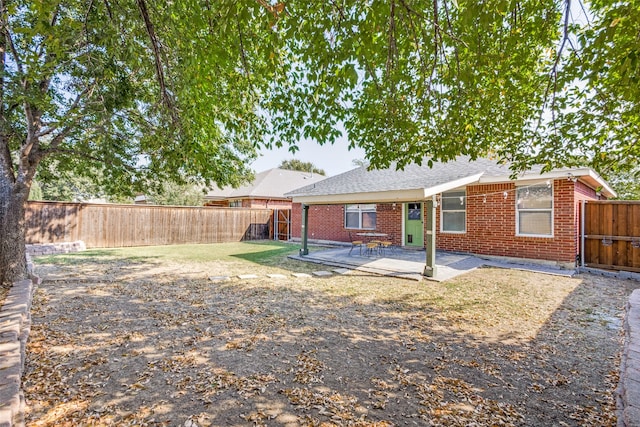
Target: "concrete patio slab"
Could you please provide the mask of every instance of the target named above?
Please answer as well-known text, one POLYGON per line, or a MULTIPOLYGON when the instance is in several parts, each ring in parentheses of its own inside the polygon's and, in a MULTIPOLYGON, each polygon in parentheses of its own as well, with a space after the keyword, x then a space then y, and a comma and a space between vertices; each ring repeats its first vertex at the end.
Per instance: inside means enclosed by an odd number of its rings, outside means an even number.
POLYGON ((361 255, 353 252, 349 256, 349 248, 340 247, 312 252, 305 256, 295 255, 289 257, 293 259, 346 269, 353 269, 380 275, 398 277, 416 280, 424 280, 445 281, 483 266, 517 269, 572 277, 575 271, 552 266, 532 264, 523 264, 485 259, 476 256, 437 251, 436 256, 436 265, 437 269, 435 277, 424 277, 423 273, 426 262, 426 254, 424 250, 411 250, 397 249, 384 255, 370 256, 361 255))

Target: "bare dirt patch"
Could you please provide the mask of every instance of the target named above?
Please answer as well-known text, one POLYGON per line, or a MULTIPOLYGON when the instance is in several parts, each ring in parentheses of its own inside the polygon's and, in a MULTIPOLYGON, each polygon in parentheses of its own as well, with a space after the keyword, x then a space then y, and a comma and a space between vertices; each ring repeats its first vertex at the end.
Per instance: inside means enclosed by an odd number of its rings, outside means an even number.
MULTIPOLYGON (((40 265, 45 280, 36 293, 24 386, 28 407, 28 426, 126 425, 177 426, 341 426, 441 425, 612 426, 616 425, 613 391, 616 385, 623 309, 627 296, 639 283, 586 275, 571 279, 512 270, 480 269, 446 283, 418 282, 356 274, 326 278, 267 278, 265 272, 288 274, 287 270, 242 261, 228 262, 158 264, 125 261, 100 265, 40 265), (258 273, 261 278, 213 283, 209 275, 258 273)), ((286 266, 301 271, 318 267, 286 262, 286 266)))

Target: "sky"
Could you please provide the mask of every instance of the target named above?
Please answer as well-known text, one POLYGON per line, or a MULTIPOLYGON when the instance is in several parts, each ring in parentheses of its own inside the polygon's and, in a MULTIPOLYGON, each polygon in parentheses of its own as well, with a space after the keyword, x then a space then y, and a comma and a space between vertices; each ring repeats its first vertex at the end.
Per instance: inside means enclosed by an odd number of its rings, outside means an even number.
POLYGON ((327 176, 334 176, 357 167, 351 162, 355 159, 365 159, 364 149, 359 148, 348 150, 348 143, 346 138, 340 138, 332 145, 320 145, 314 142, 306 140, 302 141, 298 144, 299 150, 294 154, 288 151, 288 147, 268 149, 261 149, 258 159, 251 164, 252 169, 257 173, 273 168, 278 167, 283 160, 297 159, 304 162, 312 162, 316 167, 325 171, 327 176))

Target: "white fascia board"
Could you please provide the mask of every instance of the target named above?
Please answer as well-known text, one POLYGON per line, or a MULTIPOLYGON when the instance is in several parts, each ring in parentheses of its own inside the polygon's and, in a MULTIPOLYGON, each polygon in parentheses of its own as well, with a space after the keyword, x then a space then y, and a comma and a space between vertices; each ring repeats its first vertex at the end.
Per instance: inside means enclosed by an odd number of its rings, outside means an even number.
POLYGON ((617 193, 613 190, 603 178, 593 170, 589 169, 589 176, 597 185, 602 187, 601 192, 609 198, 612 197, 616 197, 617 193))
POLYGON ((482 177, 483 173, 478 174, 462 178, 442 184, 432 187, 424 189, 423 199, 426 199, 434 195, 440 194, 440 193, 469 185, 470 184, 477 183, 480 179, 482 177))
MULTIPOLYGON (((585 181, 589 184, 595 187, 602 187, 603 194, 608 197, 616 197, 615 191, 608 185, 606 181, 591 168, 564 168, 562 169, 555 169, 542 174, 534 173, 525 173, 517 177, 515 182, 530 181, 542 181, 548 179, 567 179, 572 176, 585 181)), ((502 176, 484 176, 480 179, 480 183, 501 183, 514 181, 509 175, 502 176)))
POLYGON ((525 172, 517 176, 516 179, 512 179, 510 175, 483 176, 480 180, 480 183, 501 183, 515 181, 521 181, 540 180, 564 178, 568 178, 570 173, 574 176, 581 176, 588 175, 590 169, 586 168, 579 169, 556 169, 542 174, 530 172, 525 172))
POLYGON ((293 203, 300 203, 308 205, 319 204, 353 204, 376 203, 408 202, 422 200, 424 189, 413 189, 411 190, 399 190, 378 192, 352 193, 325 195, 292 196, 293 203))

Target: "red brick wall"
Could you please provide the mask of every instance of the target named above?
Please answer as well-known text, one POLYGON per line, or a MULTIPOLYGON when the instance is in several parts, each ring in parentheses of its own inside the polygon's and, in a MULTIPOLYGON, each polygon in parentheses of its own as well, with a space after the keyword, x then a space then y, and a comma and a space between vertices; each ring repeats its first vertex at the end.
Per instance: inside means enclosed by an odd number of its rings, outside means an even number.
MULTIPOLYGON (((344 225, 344 205, 309 205, 308 231, 308 238, 311 239, 347 242, 351 241, 349 232, 357 239, 356 233, 363 232, 378 232, 388 234, 393 240, 395 244, 400 245, 402 236, 402 208, 401 204, 377 204, 376 213, 376 224, 377 226, 375 230, 367 230, 347 229, 344 225)), ((302 211, 300 203, 294 203, 292 210, 292 237, 301 238, 301 233, 302 211)))
MULTIPOLYGON (((554 208, 553 238, 516 236, 516 187, 514 183, 475 185, 467 187, 467 198, 466 233, 440 233, 440 208, 437 209, 437 228, 436 243, 438 249, 461 252, 500 256, 548 260, 572 264, 579 249, 580 200, 597 198, 594 190, 579 182, 574 183, 566 179, 553 180, 554 208), (503 192, 507 192, 506 201, 503 192)), ((349 230, 344 228, 344 205, 311 205, 309 209, 309 222, 308 239, 349 241, 349 230)), ((392 204, 377 204, 377 231, 393 235, 396 244, 401 244, 402 234, 402 209, 400 203, 394 208, 392 204)), ((293 204, 292 236, 300 238, 301 234, 301 204, 293 204)), ((359 230, 350 230, 355 234, 359 230)))
POLYGON ((596 200, 600 199, 604 200, 607 197, 600 197, 597 195, 595 190, 580 182, 575 182, 575 188, 574 197, 575 229, 578 230, 576 237, 576 242, 577 254, 580 250, 581 210, 582 206, 581 202, 584 200, 596 200))
POLYGON ((467 233, 460 234, 440 232, 438 211, 438 229, 436 242, 438 249, 499 256, 551 260, 567 263, 574 261, 577 253, 578 230, 575 226, 576 209, 573 189, 574 183, 567 180, 554 180, 553 184, 554 206, 553 237, 529 237, 516 235, 516 187, 514 183, 467 186, 467 233), (503 192, 507 193, 506 200, 503 192), (486 202, 483 201, 486 193, 486 202))

